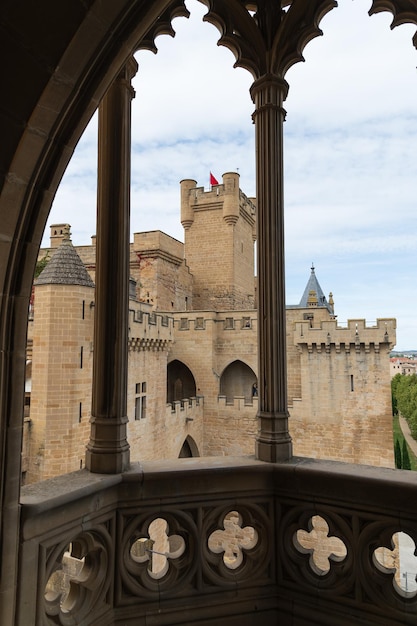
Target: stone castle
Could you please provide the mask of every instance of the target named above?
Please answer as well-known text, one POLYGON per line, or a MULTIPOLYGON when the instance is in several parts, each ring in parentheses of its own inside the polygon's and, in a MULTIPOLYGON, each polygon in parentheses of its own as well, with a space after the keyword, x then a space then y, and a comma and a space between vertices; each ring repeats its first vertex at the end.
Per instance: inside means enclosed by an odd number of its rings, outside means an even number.
MULTIPOLYGON (((252 455, 257 425, 257 339, 256 284, 254 266, 254 244, 256 237, 256 202, 240 191, 238 173, 225 173, 222 182, 206 191, 193 180, 181 181, 181 222, 184 228, 184 244, 159 231, 135 233, 130 248, 129 355, 128 382, 128 435, 132 461, 196 456, 252 455)), ((287 306, 286 330, 289 410, 295 455, 390 467, 394 466, 392 436, 389 354, 395 343, 395 319, 380 319, 370 327, 361 319, 349 320, 346 326, 338 326, 332 294, 326 299, 313 268, 299 304, 287 306)), ((90 246, 72 246, 69 224, 51 225, 50 248, 40 250, 39 258, 49 260, 34 286, 31 312, 29 317, 25 430, 22 472, 24 482, 29 483, 82 468, 90 429, 95 280, 95 236, 90 246)))

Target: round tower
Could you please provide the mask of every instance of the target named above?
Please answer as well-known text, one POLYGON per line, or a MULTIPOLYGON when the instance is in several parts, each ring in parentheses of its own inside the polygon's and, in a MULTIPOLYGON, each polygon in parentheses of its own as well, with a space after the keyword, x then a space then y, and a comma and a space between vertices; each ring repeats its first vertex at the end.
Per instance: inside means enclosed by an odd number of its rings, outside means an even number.
POLYGON ((85 446, 88 440, 91 397, 94 284, 70 240, 68 229, 61 244, 35 282, 33 333, 31 407, 31 421, 29 448, 30 462, 27 474, 28 483, 79 469, 84 462, 85 446))
POLYGON ((188 230, 194 221, 194 213, 193 204, 191 200, 191 190, 196 188, 197 182, 191 179, 185 179, 180 182, 181 202, 181 223, 184 229, 188 230))
POLYGON ((223 218, 227 224, 232 225, 236 223, 239 217, 240 210, 239 195, 239 181, 240 175, 234 172, 224 173, 223 176, 224 196, 223 207, 223 218))

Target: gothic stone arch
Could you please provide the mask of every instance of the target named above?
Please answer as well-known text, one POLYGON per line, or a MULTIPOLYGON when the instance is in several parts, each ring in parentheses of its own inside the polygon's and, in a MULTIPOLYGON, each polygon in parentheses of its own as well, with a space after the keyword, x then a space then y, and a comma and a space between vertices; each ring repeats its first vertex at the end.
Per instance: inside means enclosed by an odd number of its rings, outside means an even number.
POLYGON ((167 403, 171 403, 176 401, 180 401, 186 398, 196 397, 196 386, 195 379, 190 369, 185 364, 178 360, 174 360, 168 364, 167 373, 167 403))
POLYGON ((226 367, 222 373, 220 379, 220 395, 226 396, 226 402, 232 402, 234 397, 244 397, 247 402, 251 401, 253 394, 253 387, 257 382, 257 377, 251 368, 246 364, 239 360, 235 360, 226 367))
POLYGON ((179 458, 188 458, 199 457, 200 455, 197 445, 195 441, 191 436, 187 436, 187 437, 184 441, 179 454, 179 458))
MULTIPOLYGON (((22 0, 17 9, 13 2, 3 2, 0 9, 0 48, 6 61, 1 68, 0 132, 2 137, 0 157, 0 287, 2 296, 0 314, 1 393, 0 416, 1 517, 0 521, 1 551, 1 597, 0 622, 6 626, 14 623, 19 515, 18 507, 22 434, 27 314, 34 270, 40 243, 55 192, 80 136, 105 93, 132 53, 139 45, 155 50, 155 35, 172 32, 172 17, 188 14, 182 0, 103 0, 44 2, 40 12, 38 3, 22 0)), ((324 14, 336 5, 332 0, 286 0, 278 4, 269 0, 247 3, 240 0, 202 0, 209 10, 207 18, 220 29, 220 42, 233 50, 237 64, 250 70, 258 84, 252 92, 260 120, 263 114, 262 99, 272 89, 274 81, 262 82, 262 78, 273 75, 279 79, 274 88, 284 96, 283 74, 292 63, 302 59, 301 51, 312 37, 321 34, 318 25, 324 14), (267 65, 267 58, 274 63, 273 67, 267 65), (288 28, 280 28, 284 20, 288 28)), ((417 8, 415 0, 373 0, 370 12, 389 11, 394 15, 393 26, 407 22, 417 23, 417 8)), ((291 453, 287 438, 281 442, 269 441, 264 433, 259 444, 260 457, 266 460, 285 458, 291 453)), ((269 395, 260 393, 260 429, 268 414, 285 424, 285 392, 281 389, 282 404, 271 408, 269 395)), ((259 206, 270 207, 271 193, 266 187, 274 178, 274 171, 264 167, 268 162, 258 164, 265 177, 259 179, 259 206)), ((285 383, 285 373, 278 386, 285 383)), ((260 377, 270 374, 268 368, 260 377)), ((265 242, 259 241, 261 251, 265 242)))

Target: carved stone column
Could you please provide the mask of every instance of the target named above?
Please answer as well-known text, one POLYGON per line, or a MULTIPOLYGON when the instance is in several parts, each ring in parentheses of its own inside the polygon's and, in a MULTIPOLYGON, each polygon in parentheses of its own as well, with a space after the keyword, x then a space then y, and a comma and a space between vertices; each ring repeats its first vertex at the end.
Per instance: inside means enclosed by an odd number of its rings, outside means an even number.
POLYGON ((130 82, 137 70, 137 62, 131 58, 108 91, 99 108, 98 151, 98 188, 97 211, 95 321, 94 340, 91 434, 86 454, 86 466, 90 471, 98 473, 118 473, 128 469, 130 461, 129 445, 126 437, 127 410, 128 326, 129 268, 130 216, 130 162, 131 140, 131 100, 135 94, 130 82))
POLYGON ((292 457, 292 445, 288 430, 287 390, 286 379, 286 334, 284 230, 283 171, 283 124, 285 117, 283 106, 288 90, 288 85, 284 79, 268 74, 254 82, 251 88, 251 96, 255 104, 254 118, 256 133, 257 220, 258 323, 258 370, 259 408, 258 413, 259 429, 256 444, 256 455, 261 460, 272 462, 286 460, 292 457))
MULTIPOLYGON (((255 81, 251 89, 251 95, 255 105, 257 190, 258 262, 258 309, 259 409, 258 413, 259 429, 256 445, 257 457, 262 460, 272 462, 289 459, 292 454, 292 445, 288 430, 286 371, 286 332, 283 211, 283 124, 285 113, 282 106, 289 88, 284 78, 288 69, 295 63, 303 60, 302 51, 311 39, 322 34, 319 24, 324 15, 338 4, 335 0, 258 0, 250 3, 239 0, 199 0, 209 9, 204 19, 217 27, 221 35, 218 43, 232 50, 236 59, 235 65, 249 70, 255 81)), ((383 0, 374 0, 374 4, 383 4, 383 0)))

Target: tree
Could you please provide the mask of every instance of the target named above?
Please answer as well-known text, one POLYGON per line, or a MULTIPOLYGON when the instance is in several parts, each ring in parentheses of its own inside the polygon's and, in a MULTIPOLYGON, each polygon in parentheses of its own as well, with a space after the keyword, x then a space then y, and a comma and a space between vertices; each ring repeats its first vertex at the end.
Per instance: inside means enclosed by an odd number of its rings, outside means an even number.
POLYGON ((49 253, 47 252, 45 256, 42 259, 38 260, 36 264, 34 277, 36 280, 40 274, 46 266, 49 261, 49 253))
POLYGON ((411 465, 408 451, 408 447, 405 439, 403 440, 402 453, 402 469, 407 470, 411 470, 411 465))
POLYGON ((397 396, 397 391, 403 375, 399 373, 392 378, 391 382, 391 386, 392 408, 392 412, 394 416, 398 415, 397 396))
POLYGON ((402 459, 401 448, 400 443, 398 439, 395 440, 394 454, 395 462, 395 466, 398 470, 402 468, 402 459))
POLYGON ((391 386, 393 401, 393 412, 395 410, 405 418, 409 425, 411 433, 414 438, 417 438, 417 375, 406 376, 406 375, 397 374, 392 380, 391 386))

